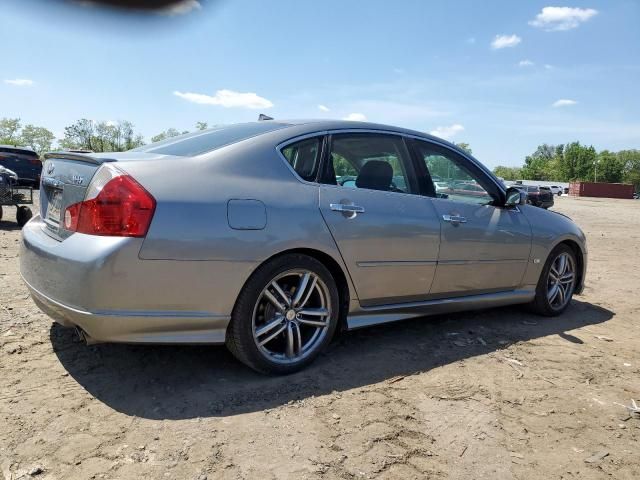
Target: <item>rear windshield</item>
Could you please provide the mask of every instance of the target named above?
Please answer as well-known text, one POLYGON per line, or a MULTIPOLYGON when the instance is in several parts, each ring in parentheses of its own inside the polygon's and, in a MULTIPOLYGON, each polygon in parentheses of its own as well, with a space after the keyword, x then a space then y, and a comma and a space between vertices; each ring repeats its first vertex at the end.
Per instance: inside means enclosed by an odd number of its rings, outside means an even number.
POLYGON ((234 143, 265 133, 286 127, 287 124, 271 122, 254 122, 252 123, 236 124, 187 134, 171 138, 131 150, 135 152, 149 152, 166 155, 185 156, 193 156, 209 152, 230 144, 234 143))

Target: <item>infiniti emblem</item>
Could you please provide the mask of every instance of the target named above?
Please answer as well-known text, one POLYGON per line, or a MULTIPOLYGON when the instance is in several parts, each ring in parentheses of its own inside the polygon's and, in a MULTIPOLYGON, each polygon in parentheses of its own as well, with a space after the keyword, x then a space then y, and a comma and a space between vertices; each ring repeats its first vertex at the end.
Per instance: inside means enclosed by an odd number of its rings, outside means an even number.
POLYGON ((51 161, 48 165, 47 170, 47 174, 52 174, 55 168, 54 162, 53 164, 51 161))

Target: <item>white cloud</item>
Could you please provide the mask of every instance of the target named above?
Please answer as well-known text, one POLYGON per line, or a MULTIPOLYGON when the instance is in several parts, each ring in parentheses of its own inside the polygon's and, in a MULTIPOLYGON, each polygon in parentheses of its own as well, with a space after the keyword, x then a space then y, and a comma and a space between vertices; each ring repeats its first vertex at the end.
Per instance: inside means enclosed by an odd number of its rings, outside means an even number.
POLYGON ((350 113, 346 118, 345 116, 344 120, 355 121, 366 121, 367 119, 365 115, 361 113, 350 113))
POLYGON ((32 80, 28 79, 5 79, 4 82, 6 84, 21 87, 28 86, 32 86, 36 83, 32 80))
POLYGON ((578 102, 574 100, 568 99, 560 99, 558 100, 552 104, 552 107, 556 108, 576 105, 578 102))
POLYGON ((535 27, 542 28, 548 31, 564 31, 576 28, 582 23, 587 21, 599 13, 597 10, 589 8, 584 9, 580 8, 562 7, 544 7, 534 20, 530 21, 529 24, 535 27))
POLYGON ((518 65, 521 67, 527 67, 534 66, 534 62, 533 62, 529 60, 521 60, 518 65))
POLYGON ((322 104, 319 104, 317 107, 320 111, 324 112, 328 112, 331 110, 328 107, 322 104))
POLYGON ((452 138, 464 130, 464 126, 460 124, 454 124, 450 126, 439 126, 434 130, 428 133, 432 135, 439 137, 443 139, 448 140, 452 138))
POLYGON ((223 89, 216 91, 214 96, 203 94, 187 92, 174 91, 173 94, 188 101, 199 104, 224 106, 226 108, 231 108, 236 107, 254 109, 267 109, 273 107, 273 103, 269 100, 251 92, 245 93, 236 92, 231 90, 223 89))
POLYGON ((518 36, 514 34, 512 35, 496 35, 496 36, 491 44, 492 49, 500 49, 517 46, 523 40, 518 36))
POLYGON ((188 14, 194 10, 198 10, 202 8, 200 1, 196 0, 184 0, 180 2, 162 9, 159 13, 171 16, 188 14))
POLYGON ((545 64, 544 67, 545 69, 550 70, 554 68, 553 66, 549 64, 545 64))

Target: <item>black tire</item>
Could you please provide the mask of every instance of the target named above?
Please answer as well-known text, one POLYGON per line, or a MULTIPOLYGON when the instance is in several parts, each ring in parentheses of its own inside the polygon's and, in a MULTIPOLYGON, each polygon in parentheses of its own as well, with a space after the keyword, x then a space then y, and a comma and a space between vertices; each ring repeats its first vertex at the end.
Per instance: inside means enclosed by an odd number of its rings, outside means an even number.
POLYGON ((30 208, 25 206, 17 206, 16 220, 18 224, 21 228, 32 218, 32 212, 30 208))
POLYGON ((0 220, 2 219, 3 213, 3 209, 1 205, 0 207, 0 220))
POLYGON ((537 284, 535 298, 529 305, 531 310, 538 315, 553 317, 562 314, 570 304, 576 284, 578 272, 577 268, 578 264, 574 251, 568 245, 562 244, 554 248, 547 259, 537 284), (548 297, 551 280, 549 274, 553 265, 560 256, 565 254, 570 257, 573 267, 573 281, 567 292, 568 299, 565 299, 562 305, 554 306, 550 301, 548 297))
MULTIPOLYGON (((335 332, 338 323, 340 306, 338 289, 330 271, 319 261, 312 257, 301 254, 287 254, 275 258, 262 265, 254 272, 241 291, 234 307, 231 320, 226 335, 226 346, 236 358, 251 368, 261 373, 282 375, 296 372, 306 367, 323 351, 330 342, 335 332), (312 348, 299 360, 286 360, 291 363, 282 363, 269 356, 259 348, 254 337, 254 314, 258 311, 263 291, 276 279, 281 275, 285 275, 292 270, 301 270, 309 272, 317 276, 323 283, 326 288, 327 303, 330 308, 326 327, 322 334, 312 348)), ((298 336, 299 346, 303 342, 298 336)))

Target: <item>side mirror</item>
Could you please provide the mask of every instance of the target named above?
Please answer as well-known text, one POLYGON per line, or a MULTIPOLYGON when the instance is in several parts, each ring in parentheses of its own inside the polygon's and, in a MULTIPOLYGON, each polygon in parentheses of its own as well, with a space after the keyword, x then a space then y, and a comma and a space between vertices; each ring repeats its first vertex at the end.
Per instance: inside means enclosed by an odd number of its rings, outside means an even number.
POLYGON ((506 192, 506 196, 505 207, 513 207, 526 204, 527 198, 527 193, 520 189, 513 187, 509 187, 506 192))

